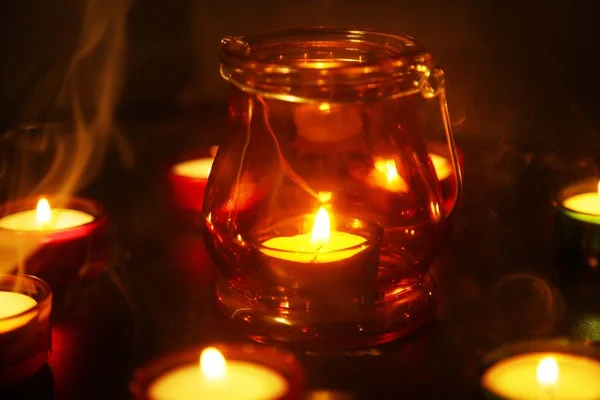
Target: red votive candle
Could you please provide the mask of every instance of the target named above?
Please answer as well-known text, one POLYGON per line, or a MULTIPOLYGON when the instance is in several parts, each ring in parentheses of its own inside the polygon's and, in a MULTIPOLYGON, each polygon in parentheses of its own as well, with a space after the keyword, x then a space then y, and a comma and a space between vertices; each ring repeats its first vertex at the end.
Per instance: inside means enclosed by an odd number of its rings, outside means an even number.
POLYGON ((53 288, 74 283, 82 278, 95 276, 106 268, 106 232, 107 216, 102 206, 97 202, 83 198, 71 198, 64 200, 51 197, 36 197, 23 199, 3 204, 0 208, 0 245, 16 262, 14 268, 22 267, 26 273, 44 278, 53 288))
POLYGON ((187 154, 177 163, 171 166, 168 173, 169 182, 174 203, 181 210, 201 213, 205 189, 215 156, 218 150, 218 146, 214 146, 209 149, 200 150, 187 154))

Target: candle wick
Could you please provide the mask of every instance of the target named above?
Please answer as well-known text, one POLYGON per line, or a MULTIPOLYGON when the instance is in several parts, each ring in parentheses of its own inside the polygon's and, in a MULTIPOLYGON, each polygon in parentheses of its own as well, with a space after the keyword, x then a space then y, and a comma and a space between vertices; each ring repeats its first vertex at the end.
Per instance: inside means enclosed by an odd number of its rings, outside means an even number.
POLYGON ((311 261, 312 262, 318 262, 318 254, 325 245, 325 243, 322 243, 316 248, 315 253, 311 261))

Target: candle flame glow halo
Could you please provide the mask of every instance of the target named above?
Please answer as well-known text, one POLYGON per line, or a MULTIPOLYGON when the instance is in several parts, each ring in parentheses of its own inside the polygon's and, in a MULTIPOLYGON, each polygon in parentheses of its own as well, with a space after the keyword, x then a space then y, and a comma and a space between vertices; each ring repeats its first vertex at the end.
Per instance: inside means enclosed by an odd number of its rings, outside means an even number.
POLYGON ((551 356, 546 356, 540 360, 537 369, 536 373, 538 382, 543 385, 551 385, 555 384, 558 380, 559 374, 559 367, 557 362, 555 358, 551 356))
POLYGON ((36 208, 36 217, 37 221, 41 224, 46 224, 50 222, 52 217, 52 213, 51 208, 47 199, 43 197, 38 202, 36 208))
POLYGON ((200 359, 200 369, 204 377, 211 379, 218 379, 224 377, 226 373, 226 361, 224 357, 221 352, 217 349, 213 347, 208 347, 201 352, 200 359))

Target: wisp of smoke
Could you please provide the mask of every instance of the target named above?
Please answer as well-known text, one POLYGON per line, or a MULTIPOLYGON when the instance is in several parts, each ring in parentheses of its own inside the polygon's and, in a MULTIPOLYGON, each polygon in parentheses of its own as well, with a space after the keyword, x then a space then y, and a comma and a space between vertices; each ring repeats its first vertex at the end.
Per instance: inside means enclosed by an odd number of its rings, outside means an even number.
MULTIPOLYGON (((61 199, 66 199, 97 176, 102 166, 106 150, 111 140, 115 141, 125 164, 130 166, 133 162, 132 154, 125 141, 115 132, 114 109, 118 103, 124 70, 127 33, 127 16, 133 0, 89 0, 84 3, 84 9, 79 41, 65 72, 63 83, 58 94, 58 105, 72 110, 73 124, 71 135, 57 137, 50 132, 44 132, 54 140, 55 153, 49 169, 30 193, 21 193, 17 195, 47 194, 57 199, 53 207, 62 207, 61 199)), ((0 272, 7 272, 19 265, 39 247, 40 241, 8 234, 6 238, 0 238, 0 272)), ((19 177, 18 170, 13 175, 19 177)))

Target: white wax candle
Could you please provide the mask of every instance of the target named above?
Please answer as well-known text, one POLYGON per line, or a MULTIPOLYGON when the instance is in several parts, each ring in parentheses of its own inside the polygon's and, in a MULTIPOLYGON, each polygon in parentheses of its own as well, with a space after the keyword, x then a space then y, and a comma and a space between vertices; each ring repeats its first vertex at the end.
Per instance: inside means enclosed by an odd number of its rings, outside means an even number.
POLYGON ((592 359, 573 355, 557 353, 529 353, 508 358, 499 362, 488 369, 482 378, 482 383, 485 389, 503 398, 515 400, 545 399, 550 400, 595 400, 600 399, 600 362, 592 359))
POLYGON ((579 194, 569 197, 562 202, 564 207, 573 211, 589 214, 600 215, 600 194, 597 192, 592 192, 586 193, 579 194))
POLYGON ((23 294, 14 292, 0 291, 0 334, 14 330, 23 326, 29 322, 33 318, 34 314, 17 317, 16 316, 29 310, 36 306, 37 302, 32 298, 23 294))
POLYGON ((149 399, 156 400, 222 399, 233 400, 268 400, 280 398, 288 391, 288 384, 282 375, 272 370, 260 365, 242 361, 227 360, 225 376, 216 378, 205 376, 197 364, 190 364, 173 370, 160 377, 149 386, 149 399))
POLYGON ((0 228, 10 230, 32 232, 61 230, 72 228, 92 222, 95 217, 82 211, 60 208, 52 209, 51 219, 47 222, 40 222, 37 215, 36 210, 28 210, 8 215, 0 219, 0 228))

